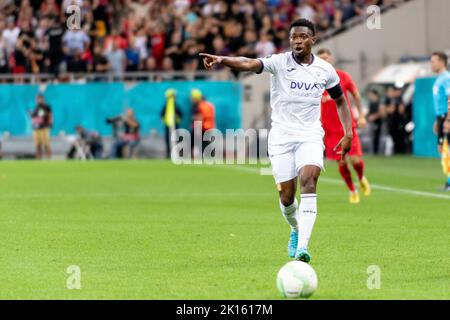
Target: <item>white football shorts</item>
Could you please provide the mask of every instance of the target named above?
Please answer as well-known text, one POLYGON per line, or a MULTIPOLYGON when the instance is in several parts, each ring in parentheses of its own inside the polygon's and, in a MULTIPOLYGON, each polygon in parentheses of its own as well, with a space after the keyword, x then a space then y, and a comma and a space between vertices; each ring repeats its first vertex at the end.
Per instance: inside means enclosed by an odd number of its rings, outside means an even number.
POLYGON ((314 165, 318 167, 322 170, 324 169, 324 145, 323 140, 316 138, 309 139, 305 138, 301 138, 297 135, 285 132, 278 129, 272 129, 269 134, 268 141, 268 152, 276 185, 277 184, 291 180, 297 177, 304 166, 310 165, 314 165))

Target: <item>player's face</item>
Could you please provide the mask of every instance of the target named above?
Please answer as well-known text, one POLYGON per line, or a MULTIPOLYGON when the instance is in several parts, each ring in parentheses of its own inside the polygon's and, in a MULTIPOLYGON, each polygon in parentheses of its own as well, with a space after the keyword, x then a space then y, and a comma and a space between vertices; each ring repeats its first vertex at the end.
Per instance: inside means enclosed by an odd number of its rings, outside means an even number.
POLYGON ((432 70, 434 73, 438 73, 443 69, 444 65, 444 64, 438 56, 432 56, 431 61, 431 66, 432 70))
POLYGON ((306 27, 295 27, 290 30, 289 38, 291 49, 296 56, 301 57, 305 56, 311 53, 311 49, 316 40, 316 38, 312 33, 310 29, 306 27))

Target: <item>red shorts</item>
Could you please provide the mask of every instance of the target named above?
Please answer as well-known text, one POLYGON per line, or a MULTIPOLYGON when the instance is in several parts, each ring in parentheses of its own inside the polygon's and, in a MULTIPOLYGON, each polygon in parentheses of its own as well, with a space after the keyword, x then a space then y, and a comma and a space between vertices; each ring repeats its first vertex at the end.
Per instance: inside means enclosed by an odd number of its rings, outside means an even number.
MULTIPOLYGON (((325 134, 324 140, 325 148, 325 154, 327 159, 332 160, 340 160, 341 155, 337 154, 333 149, 339 142, 343 137, 342 133, 337 132, 337 133, 333 132, 331 133, 325 134)), ((353 133, 352 145, 348 155, 361 157, 363 154, 360 139, 358 133, 354 128, 353 133)), ((340 146, 337 151, 341 150, 340 146)))

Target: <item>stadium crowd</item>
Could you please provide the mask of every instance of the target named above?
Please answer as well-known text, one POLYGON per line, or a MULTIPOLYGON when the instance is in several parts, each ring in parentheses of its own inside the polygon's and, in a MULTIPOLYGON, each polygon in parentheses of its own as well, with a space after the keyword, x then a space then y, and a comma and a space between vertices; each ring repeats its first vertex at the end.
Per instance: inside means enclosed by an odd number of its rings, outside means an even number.
POLYGON ((198 53, 203 50, 214 54, 243 55, 250 57, 265 56, 281 51, 287 46, 287 29, 292 20, 301 17, 316 22, 319 35, 331 30, 340 28, 353 17, 365 15, 366 6, 396 4, 407 0, 183 0, 2 0, 0 4, 0 74, 47 73, 74 72, 88 72, 121 74, 125 71, 194 71, 203 67, 199 62, 198 53), (77 22, 72 18, 75 11, 66 12, 71 5, 76 5, 80 10, 80 29, 68 30, 66 21, 77 22))

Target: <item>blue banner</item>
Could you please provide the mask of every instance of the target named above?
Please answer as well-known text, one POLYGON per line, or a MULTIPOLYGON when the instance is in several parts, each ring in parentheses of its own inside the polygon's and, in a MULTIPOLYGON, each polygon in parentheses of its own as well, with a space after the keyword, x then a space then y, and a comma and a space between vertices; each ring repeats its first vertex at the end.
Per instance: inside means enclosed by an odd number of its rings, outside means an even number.
POLYGON ((415 91, 413 105, 413 119, 415 126, 414 132, 413 151, 414 155, 424 157, 439 157, 439 154, 437 150, 437 137, 433 131, 433 126, 436 119, 433 102, 433 86, 436 78, 422 78, 415 81, 415 91))
POLYGON ((241 128, 242 104, 241 84, 232 82, 212 82, 194 81, 192 82, 171 82, 126 84, 122 83, 57 84, 53 84, 45 86, 31 85, 18 85, 12 84, 0 85, 0 132, 8 132, 13 136, 28 136, 32 134, 31 119, 28 112, 35 108, 36 95, 41 90, 47 103, 52 108, 54 121, 52 136, 62 133, 73 134, 75 130, 75 126, 79 124, 90 130, 94 130, 103 135, 111 135, 112 129, 110 125, 106 123, 106 119, 123 113, 127 107, 133 108, 140 123, 142 136, 148 134, 155 128, 160 135, 164 134, 164 127, 160 115, 165 103, 165 91, 170 88, 174 89, 178 92, 176 100, 183 113, 181 127, 189 129, 191 125, 191 108, 190 93, 193 88, 201 90, 205 98, 215 106, 216 118, 216 125, 219 130, 232 129, 241 128))

